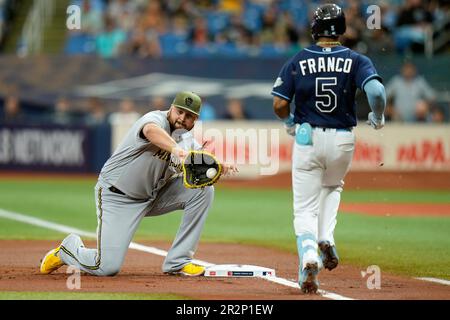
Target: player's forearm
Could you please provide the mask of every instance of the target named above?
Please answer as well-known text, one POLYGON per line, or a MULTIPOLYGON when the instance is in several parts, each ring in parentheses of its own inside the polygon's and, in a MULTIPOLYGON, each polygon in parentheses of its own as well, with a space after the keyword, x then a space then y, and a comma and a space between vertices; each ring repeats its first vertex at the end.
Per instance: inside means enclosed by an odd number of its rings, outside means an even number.
POLYGON ((378 80, 375 79, 368 81, 364 87, 364 91, 366 92, 368 100, 369 105, 374 114, 377 119, 381 119, 381 118, 384 113, 386 105, 386 95, 384 87, 378 80))
POLYGON ((281 119, 285 119, 289 117, 290 113, 290 104, 289 102, 285 100, 275 96, 273 102, 273 106, 275 114, 281 119))
POLYGON ((148 141, 162 149, 169 152, 172 152, 173 148, 177 147, 175 140, 164 130, 158 126, 154 124, 148 124, 143 127, 143 132, 148 141))

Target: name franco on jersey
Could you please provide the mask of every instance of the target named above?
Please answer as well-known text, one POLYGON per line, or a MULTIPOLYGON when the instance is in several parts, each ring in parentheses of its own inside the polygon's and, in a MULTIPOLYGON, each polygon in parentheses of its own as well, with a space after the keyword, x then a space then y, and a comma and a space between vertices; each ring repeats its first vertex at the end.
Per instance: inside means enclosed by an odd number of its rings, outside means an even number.
POLYGON ((317 58, 311 58, 304 60, 299 61, 300 68, 303 76, 306 75, 306 70, 310 74, 324 72, 339 72, 350 73, 352 65, 353 60, 349 58, 345 59, 340 57, 319 57, 317 58))

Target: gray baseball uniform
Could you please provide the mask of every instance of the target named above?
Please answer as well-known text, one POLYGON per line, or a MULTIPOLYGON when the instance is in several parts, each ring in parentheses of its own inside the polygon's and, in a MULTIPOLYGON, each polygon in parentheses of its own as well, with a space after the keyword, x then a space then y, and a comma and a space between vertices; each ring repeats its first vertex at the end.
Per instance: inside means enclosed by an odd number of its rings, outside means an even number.
MULTIPOLYGON (((128 132, 123 141, 102 168, 95 190, 95 198, 98 224, 97 229, 97 249, 85 248, 79 236, 72 234, 64 239, 61 246, 60 257, 65 264, 75 266, 88 273, 101 276, 117 274, 122 266, 127 250, 134 234, 142 218, 146 216, 157 216, 177 210, 184 209, 183 220, 163 265, 163 272, 177 271, 192 260, 214 195, 213 186, 200 189, 188 189, 184 187, 179 166, 170 154, 148 141, 141 132, 146 123, 154 123, 172 135, 167 117, 168 111, 154 111, 146 114, 137 121, 128 132)), ((186 134, 174 137, 179 144, 187 144, 181 140, 186 134)), ((199 144, 191 140, 189 148, 198 148, 199 144)))

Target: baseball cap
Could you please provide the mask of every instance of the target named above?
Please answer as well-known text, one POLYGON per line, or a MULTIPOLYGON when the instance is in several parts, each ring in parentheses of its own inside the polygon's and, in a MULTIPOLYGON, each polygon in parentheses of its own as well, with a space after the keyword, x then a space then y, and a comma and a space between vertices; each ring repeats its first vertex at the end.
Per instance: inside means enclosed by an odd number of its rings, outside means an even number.
POLYGON ((201 104, 202 104, 201 99, 198 95, 192 92, 188 91, 182 91, 178 93, 177 94, 171 104, 179 108, 184 109, 198 115, 200 114, 201 104))

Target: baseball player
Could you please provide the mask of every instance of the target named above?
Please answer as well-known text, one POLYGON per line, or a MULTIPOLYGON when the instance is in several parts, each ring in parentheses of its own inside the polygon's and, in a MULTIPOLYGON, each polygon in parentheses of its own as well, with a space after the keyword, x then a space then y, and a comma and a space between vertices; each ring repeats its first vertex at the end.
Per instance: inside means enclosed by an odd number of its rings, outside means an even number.
MULTIPOLYGON (((200 149, 199 145, 193 138, 190 132, 199 116, 201 105, 201 98, 194 93, 185 91, 177 94, 169 110, 149 112, 135 122, 115 152, 107 161, 102 169, 95 187, 95 198, 98 224, 97 229, 97 249, 86 248, 78 235, 71 234, 62 241, 61 245, 47 253, 41 263, 40 272, 46 274, 51 273, 63 265, 72 265, 89 274, 101 276, 112 276, 119 272, 133 236, 141 220, 147 216, 156 216, 182 209, 184 213, 182 221, 174 241, 161 268, 165 273, 192 276, 201 276, 204 272, 205 268, 192 262, 206 218, 214 196, 214 190, 212 186, 196 189, 185 188, 180 170, 180 163, 186 156, 189 149, 200 149), (185 134, 176 134, 181 131, 185 134)), ((224 174, 238 171, 234 165, 223 165, 224 174)))
POLYGON ((345 15, 341 8, 334 4, 326 4, 318 7, 314 14, 311 29, 315 44, 302 50, 286 62, 282 68, 272 90, 274 111, 278 117, 284 121, 287 132, 295 137, 293 151, 292 178, 294 201, 294 226, 299 257, 299 285, 303 293, 316 293, 319 286, 317 278, 318 272, 324 267, 330 270, 336 268, 339 260, 335 246, 334 233, 341 192, 344 184, 343 179, 349 169, 353 155, 355 138, 352 129, 356 126, 355 93, 358 87, 367 94, 369 104, 372 110, 368 116, 368 122, 375 130, 384 127, 385 92, 384 87, 370 59, 343 46, 338 41, 338 37, 346 31, 345 15), (293 99, 295 106, 293 114, 290 113, 290 104, 293 99))

